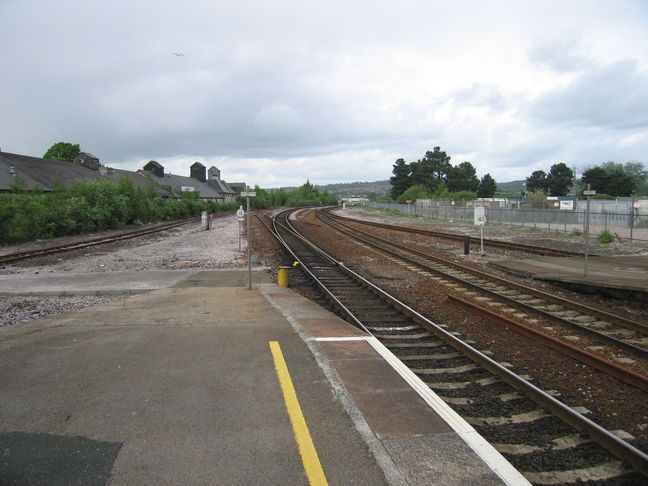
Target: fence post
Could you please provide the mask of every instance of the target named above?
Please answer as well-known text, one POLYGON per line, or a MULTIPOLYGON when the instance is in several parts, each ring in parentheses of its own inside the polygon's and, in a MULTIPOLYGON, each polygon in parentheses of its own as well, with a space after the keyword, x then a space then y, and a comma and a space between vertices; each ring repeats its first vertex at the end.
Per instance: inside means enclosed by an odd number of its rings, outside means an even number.
POLYGON ((564 223, 564 232, 566 235, 567 231, 567 219, 568 215, 567 210, 563 210, 565 211, 562 211, 562 215, 564 223))

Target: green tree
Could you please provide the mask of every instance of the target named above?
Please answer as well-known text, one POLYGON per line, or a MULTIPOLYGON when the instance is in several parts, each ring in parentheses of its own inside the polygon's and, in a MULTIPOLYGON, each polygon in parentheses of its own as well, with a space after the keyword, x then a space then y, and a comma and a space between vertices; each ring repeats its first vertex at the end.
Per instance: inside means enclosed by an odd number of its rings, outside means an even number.
POLYGON ((596 166, 583 172, 582 179, 584 189, 588 183, 592 189, 599 193, 607 194, 613 197, 618 197, 631 196, 636 188, 636 180, 624 171, 624 167, 620 164, 612 162, 608 162, 600 166, 596 166))
POLYGON ((607 171, 603 168, 599 166, 594 167, 586 170, 582 173, 581 179, 584 190, 589 183, 592 189, 598 191, 604 192, 603 189, 606 183, 607 171))
POLYGON ((529 199, 531 208, 544 208, 546 204, 547 198, 546 194, 540 190, 536 190, 529 193, 528 194, 529 199))
POLYGON ((548 192, 548 187, 547 174, 542 170, 538 170, 533 172, 530 176, 526 178, 526 191, 531 192, 539 191, 548 192))
POLYGON ((76 156, 80 154, 80 148, 79 144, 74 144, 66 142, 59 142, 54 144, 47 150, 43 156, 43 158, 47 159, 65 161, 72 162, 76 156))
POLYGON ((465 161, 458 165, 452 167, 449 171, 447 179, 447 189, 452 192, 466 191, 475 192, 479 185, 479 180, 476 175, 476 170, 470 162, 465 161))
POLYGON ((394 163, 392 172, 394 175, 390 179, 390 184, 392 185, 391 194, 392 198, 395 199, 411 186, 411 181, 410 177, 411 173, 411 167, 401 158, 394 163))
POLYGON ((624 164, 623 168, 624 168, 625 173, 631 176, 635 182, 635 187, 636 195, 641 196, 648 196, 648 170, 645 170, 643 163, 636 161, 632 161, 624 164))
POLYGON ((427 151, 424 158, 410 164, 412 183, 425 185, 431 193, 435 192, 439 183, 446 180, 449 172, 452 167, 450 163, 451 158, 445 151, 441 151, 440 147, 434 147, 433 151, 427 151))
POLYGON ((546 177, 548 192, 549 195, 554 196, 563 196, 567 195, 573 184, 574 178, 574 173, 567 165, 562 163, 552 165, 549 175, 546 177))
POLYGON ((483 176, 479 184, 477 191, 477 196, 481 198, 489 198, 493 197, 496 191, 497 187, 496 181, 488 173, 483 176))

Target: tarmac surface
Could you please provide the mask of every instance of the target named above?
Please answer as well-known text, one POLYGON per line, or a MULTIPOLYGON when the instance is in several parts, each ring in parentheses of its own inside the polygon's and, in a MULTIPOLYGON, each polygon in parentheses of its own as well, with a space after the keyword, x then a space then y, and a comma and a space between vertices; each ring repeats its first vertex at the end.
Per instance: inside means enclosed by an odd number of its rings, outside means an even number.
MULTIPOLYGON (((283 388, 281 371, 273 350, 280 349, 319 462, 329 485, 472 485, 527 484, 509 464, 428 389, 411 377, 377 341, 293 291, 270 283, 270 273, 254 272, 253 290, 247 290, 247 272, 234 271, 142 272, 127 276, 97 274, 80 284, 73 275, 54 282, 55 276, 43 275, 24 283, 26 292, 118 292, 147 291, 125 299, 0 330, 0 484, 94 485, 177 484, 189 485, 309 484, 308 466, 299 438, 304 433, 294 425, 292 407, 283 388)), ((12 292, 19 291, 16 276, 12 292)), ((4 282, 0 292, 9 292, 4 282)))

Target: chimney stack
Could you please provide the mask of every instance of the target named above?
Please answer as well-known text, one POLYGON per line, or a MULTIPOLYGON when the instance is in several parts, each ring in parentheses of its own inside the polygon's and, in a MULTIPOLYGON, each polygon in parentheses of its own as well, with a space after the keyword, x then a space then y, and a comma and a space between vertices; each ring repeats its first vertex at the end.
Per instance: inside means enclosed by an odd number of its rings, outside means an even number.
POLYGON ((206 170, 205 166, 198 162, 195 162, 190 169, 190 177, 198 180, 204 183, 206 182, 206 170))

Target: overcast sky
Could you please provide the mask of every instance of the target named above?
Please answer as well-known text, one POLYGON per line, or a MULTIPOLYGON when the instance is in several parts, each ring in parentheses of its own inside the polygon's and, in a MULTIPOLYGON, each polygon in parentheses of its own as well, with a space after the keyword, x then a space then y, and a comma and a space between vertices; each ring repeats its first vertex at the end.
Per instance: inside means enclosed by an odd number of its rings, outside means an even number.
POLYGON ((223 179, 270 187, 302 184, 307 179, 316 184, 387 179, 397 158, 414 161, 437 145, 451 155, 453 165, 470 160, 481 177, 488 172, 500 183, 521 178, 559 162, 582 169, 608 160, 648 162, 648 4, 645 0, 473 1, 290 0, 257 1, 187 0, 0 0, 0 148, 4 151, 40 157, 55 141, 78 143, 107 165, 136 171, 153 158, 174 174, 187 175, 194 160, 221 168, 223 179))

